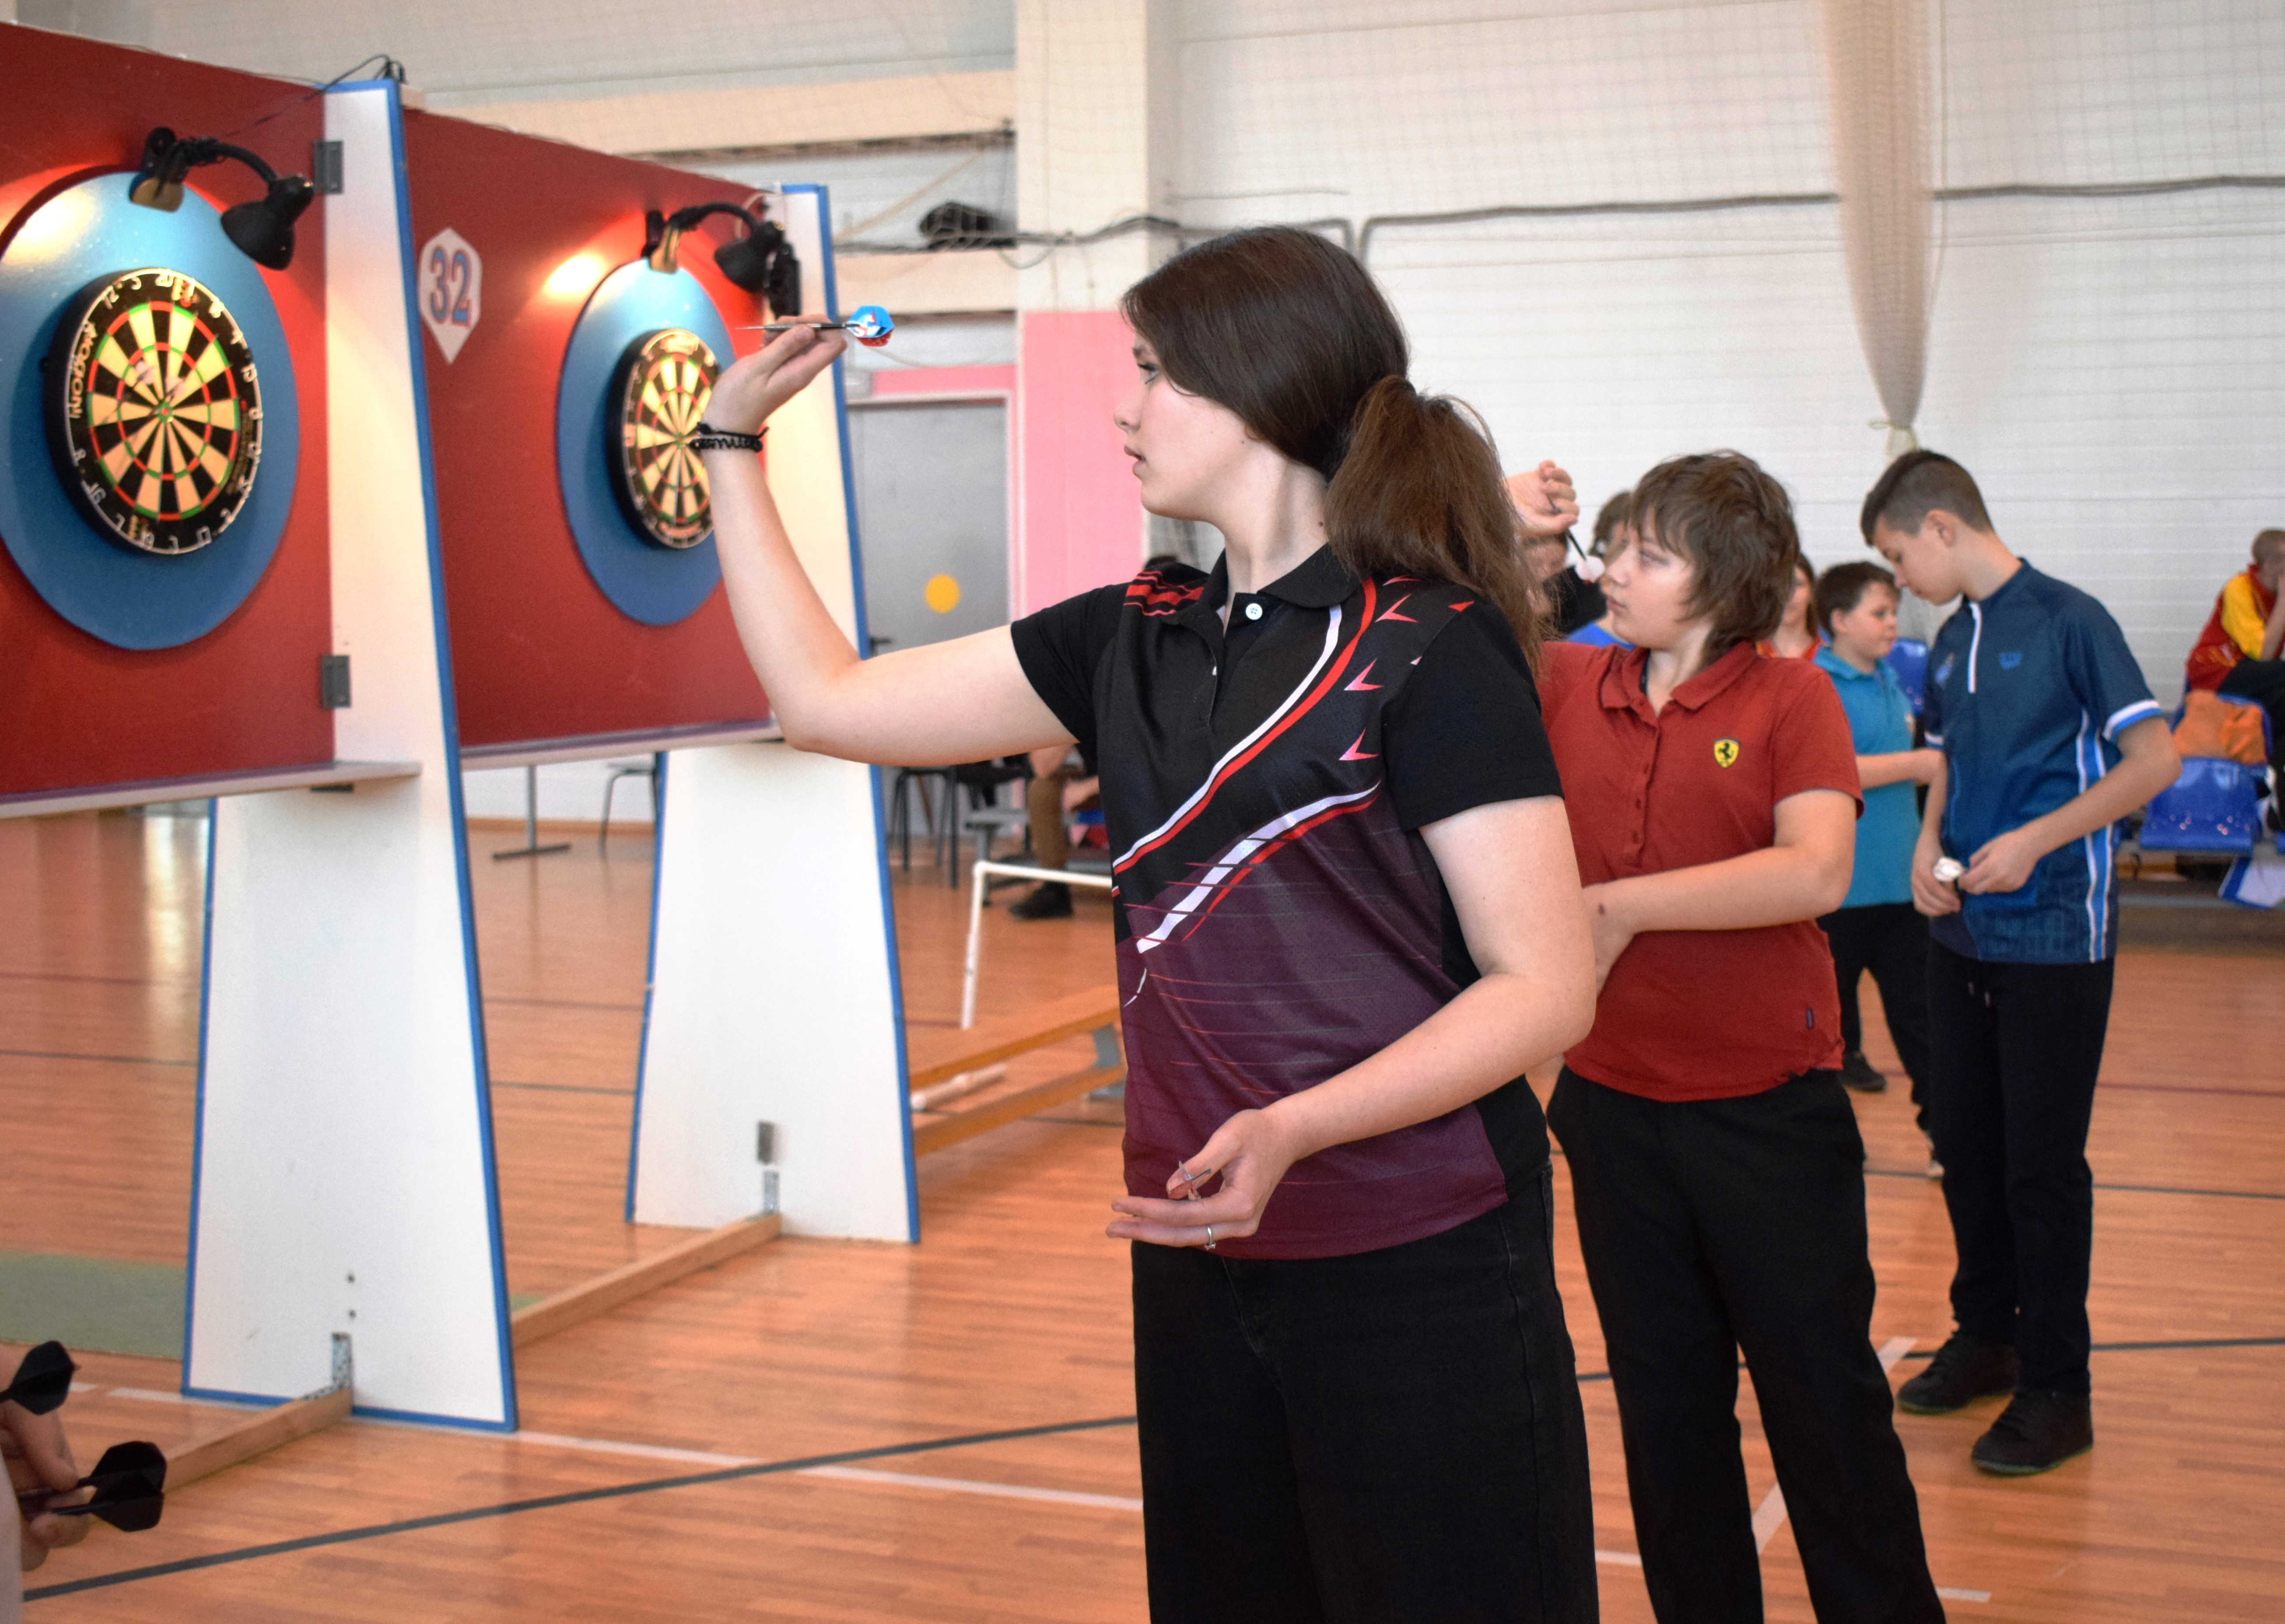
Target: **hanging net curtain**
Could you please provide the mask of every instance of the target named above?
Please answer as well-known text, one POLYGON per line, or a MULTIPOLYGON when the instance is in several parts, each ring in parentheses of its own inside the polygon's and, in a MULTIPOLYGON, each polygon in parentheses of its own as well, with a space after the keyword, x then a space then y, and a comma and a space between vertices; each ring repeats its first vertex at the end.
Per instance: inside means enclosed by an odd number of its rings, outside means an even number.
POLYGON ((1925 381, 1929 312, 1930 257, 1934 208, 1930 183, 1930 68, 1928 0, 1822 0, 1826 56, 1843 244, 1857 329, 1886 419, 1890 458, 1916 446, 1912 429, 1925 381))

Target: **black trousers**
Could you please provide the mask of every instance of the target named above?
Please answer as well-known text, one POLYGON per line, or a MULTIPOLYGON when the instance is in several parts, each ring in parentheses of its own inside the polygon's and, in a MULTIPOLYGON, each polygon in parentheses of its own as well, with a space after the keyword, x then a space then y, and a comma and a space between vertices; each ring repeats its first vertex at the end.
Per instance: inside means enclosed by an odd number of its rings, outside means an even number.
POLYGON ((2270 720, 2272 765, 2285 766, 2285 659, 2265 661, 2250 658, 2239 661, 2218 686, 2221 694, 2253 700, 2267 711, 2270 720))
POLYGON ((1150 1616, 1156 1624, 1470 1623, 1478 1620, 1592 1620, 1598 1617, 1586 1438, 1572 1351, 1554 1279, 1545 1171, 1540 1191, 1434 1236, 1373 1252, 1319 1260, 1249 1260, 1140 1243, 1133 1247, 1135 1360, 1150 1616))
POLYGON ((1912 1098, 1925 1129, 1928 1062, 1926 983, 1928 932, 1926 920, 1908 903, 1871 905, 1835 911, 1817 921, 1828 937, 1839 987, 1843 1042, 1849 1053, 1863 1052, 1862 1022, 1857 996, 1860 977, 1869 969, 1879 989, 1889 1033, 1910 1079, 1912 1098))
POLYGON ((1818 1619, 1826 1621, 1941 1620, 1904 1452, 1894 1429, 1891 1391, 1868 1337, 1875 1283, 1868 1255, 1860 1134, 1835 1073, 1814 1071, 1760 1095, 1684 1103, 1653 1102, 1593 1083, 1565 1069, 1548 1114, 1568 1160, 1589 1280, 1602 1322, 1620 1417, 1637 1537, 1653 1610, 1662 1624, 1747 1624, 1763 1617, 1759 1561, 1736 1416, 1738 1353, 1742 1348, 1818 1619))
POLYGON ((2090 1392, 2088 1292, 2093 1236, 2093 1180, 2085 1150, 2113 988, 2115 962, 2062 964, 1996 963, 1968 959, 1932 943, 1928 959, 1931 1069, 1929 1118, 1958 1254, 1951 1299, 1959 1328, 1986 1340, 2015 1345, 2022 1389, 2090 1392))

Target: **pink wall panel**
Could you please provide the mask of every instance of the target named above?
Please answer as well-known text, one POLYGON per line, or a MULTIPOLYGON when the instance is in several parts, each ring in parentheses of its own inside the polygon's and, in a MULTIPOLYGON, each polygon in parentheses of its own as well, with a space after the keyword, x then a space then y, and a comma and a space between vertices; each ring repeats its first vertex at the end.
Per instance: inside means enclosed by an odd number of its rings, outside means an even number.
POLYGON ((1132 333, 1119 312, 1030 312, 1020 317, 1017 422, 1020 501, 1013 612, 1021 615, 1096 586, 1131 577, 1142 561, 1143 522, 1137 483, 1111 418, 1115 404, 1133 379, 1132 333))
POLYGON ((921 367, 873 373, 869 398, 877 399, 919 396, 1014 394, 1017 371, 1013 365, 981 365, 978 366, 921 367))

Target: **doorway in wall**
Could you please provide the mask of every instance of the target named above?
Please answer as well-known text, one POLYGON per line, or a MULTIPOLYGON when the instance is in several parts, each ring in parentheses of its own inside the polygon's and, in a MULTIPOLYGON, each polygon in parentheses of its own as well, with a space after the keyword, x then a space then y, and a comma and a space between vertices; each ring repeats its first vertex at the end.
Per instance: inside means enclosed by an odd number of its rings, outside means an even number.
POLYGON ((868 629, 876 650, 900 649, 938 641, 1000 625, 1009 618, 1008 408, 1003 399, 852 402, 849 412, 868 629))

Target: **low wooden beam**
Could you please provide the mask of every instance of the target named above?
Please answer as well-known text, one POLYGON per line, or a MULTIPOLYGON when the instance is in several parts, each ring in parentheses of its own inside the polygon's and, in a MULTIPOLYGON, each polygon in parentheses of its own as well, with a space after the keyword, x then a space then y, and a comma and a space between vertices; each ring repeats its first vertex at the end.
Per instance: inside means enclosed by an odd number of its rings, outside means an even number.
POLYGON ((778 1237, 782 1225, 779 1215, 770 1214, 728 1224, 612 1270, 518 1311, 512 1315, 512 1342, 517 1348, 536 1342, 695 1273, 735 1257, 778 1237))
POLYGON ((1117 986, 1106 985, 1087 990, 962 1031, 915 1036, 907 1087, 917 1090, 970 1071, 1119 1023, 1119 999, 1117 986))
POLYGON ((915 1155, 927 1154, 976 1136, 1002 1124, 1016 1120, 1125 1079, 1125 1065, 1098 1066, 1024 1088, 973 1108, 923 1121, 915 1118, 913 1133, 915 1155))
POLYGON ((273 1407, 169 1458, 164 1487, 169 1494, 272 1449, 337 1424, 350 1415, 352 1391, 344 1387, 273 1407))

